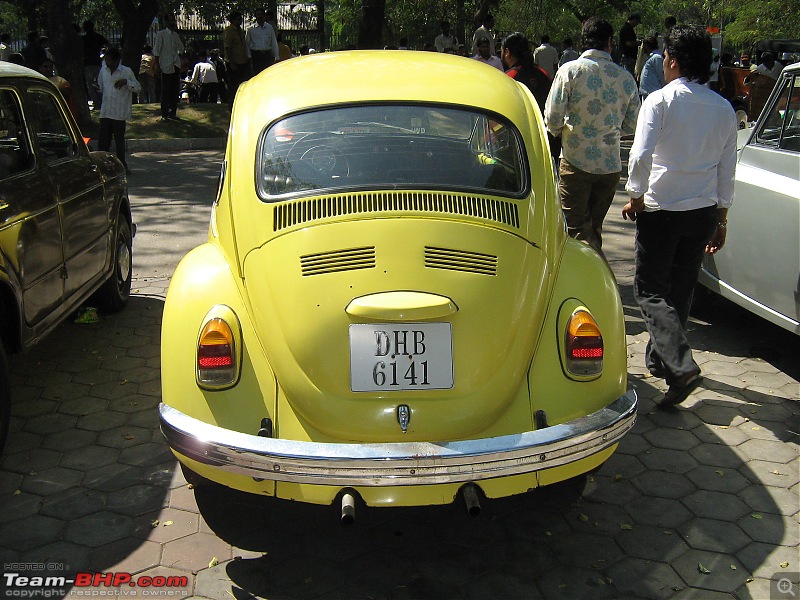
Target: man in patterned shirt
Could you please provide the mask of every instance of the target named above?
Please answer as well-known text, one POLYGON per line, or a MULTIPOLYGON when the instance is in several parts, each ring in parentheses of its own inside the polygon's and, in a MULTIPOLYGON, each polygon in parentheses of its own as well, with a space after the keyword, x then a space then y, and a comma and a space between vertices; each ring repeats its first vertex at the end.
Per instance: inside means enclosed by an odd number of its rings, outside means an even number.
POLYGON ((555 76, 545 107, 545 125, 553 136, 562 138, 562 152, 559 166, 561 202, 570 236, 585 241, 602 255, 602 223, 611 204, 621 175, 620 139, 623 134, 634 134, 640 103, 637 85, 630 73, 611 60, 613 29, 609 23, 594 16, 585 22, 582 29, 582 44, 585 50, 579 58, 560 67, 555 76))

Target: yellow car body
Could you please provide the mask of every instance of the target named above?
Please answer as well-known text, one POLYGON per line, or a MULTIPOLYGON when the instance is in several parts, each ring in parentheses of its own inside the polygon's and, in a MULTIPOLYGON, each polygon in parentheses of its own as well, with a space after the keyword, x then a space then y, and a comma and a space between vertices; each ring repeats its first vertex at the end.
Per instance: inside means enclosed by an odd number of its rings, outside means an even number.
POLYGON ((161 428, 180 462, 203 477, 238 490, 325 505, 347 491, 372 506, 450 504, 464 485, 476 484, 486 497, 503 497, 584 474, 604 463, 635 419, 636 395, 626 389, 626 347, 621 303, 613 275, 601 256, 566 234, 541 115, 530 92, 506 75, 477 61, 434 53, 369 51, 318 54, 274 65, 241 87, 235 100, 218 195, 213 207, 208 241, 188 254, 178 266, 168 292, 163 320, 161 428))

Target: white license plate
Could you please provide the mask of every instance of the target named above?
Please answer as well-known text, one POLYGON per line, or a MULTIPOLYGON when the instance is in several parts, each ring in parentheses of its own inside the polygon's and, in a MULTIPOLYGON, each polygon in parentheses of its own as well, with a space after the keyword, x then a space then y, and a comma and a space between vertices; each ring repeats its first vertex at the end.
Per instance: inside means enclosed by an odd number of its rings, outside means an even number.
POLYGON ((445 389, 453 388, 452 330, 450 323, 395 323, 391 324, 353 324, 349 326, 350 350, 351 390, 355 392, 445 389))

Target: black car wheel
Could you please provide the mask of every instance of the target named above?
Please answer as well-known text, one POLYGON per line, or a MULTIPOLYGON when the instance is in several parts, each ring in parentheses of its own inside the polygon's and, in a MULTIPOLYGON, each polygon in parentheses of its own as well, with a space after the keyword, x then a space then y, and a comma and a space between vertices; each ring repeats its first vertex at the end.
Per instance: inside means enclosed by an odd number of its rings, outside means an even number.
POLYGON ((10 385, 8 370, 8 365, 2 341, 0 341, 0 453, 4 446, 9 428, 11 396, 10 385))
POLYGON ((131 228, 127 220, 123 215, 119 215, 115 235, 115 243, 113 261, 113 271, 111 276, 98 291, 96 299, 99 308, 107 312, 117 312, 123 309, 129 299, 132 279, 132 239, 131 228))

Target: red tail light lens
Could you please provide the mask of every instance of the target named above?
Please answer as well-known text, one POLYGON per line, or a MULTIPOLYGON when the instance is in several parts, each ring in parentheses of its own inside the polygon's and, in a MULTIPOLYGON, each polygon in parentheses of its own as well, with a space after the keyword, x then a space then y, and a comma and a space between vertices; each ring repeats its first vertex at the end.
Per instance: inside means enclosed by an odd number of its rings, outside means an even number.
POLYGON ((566 363, 567 369, 570 373, 583 376, 599 374, 602 370, 604 349, 602 336, 599 328, 593 317, 586 310, 577 310, 570 318, 567 325, 565 350, 566 348, 566 363))
POLYGON ((227 322, 220 318, 213 318, 204 325, 199 338, 197 350, 197 372, 198 382, 201 386, 217 388, 232 385, 237 379, 236 349, 234 334, 227 322))

